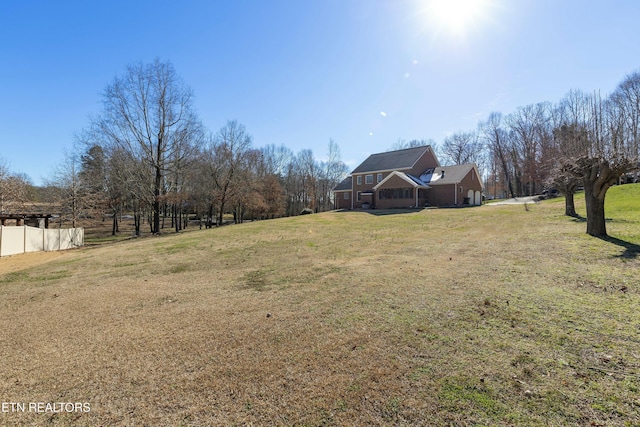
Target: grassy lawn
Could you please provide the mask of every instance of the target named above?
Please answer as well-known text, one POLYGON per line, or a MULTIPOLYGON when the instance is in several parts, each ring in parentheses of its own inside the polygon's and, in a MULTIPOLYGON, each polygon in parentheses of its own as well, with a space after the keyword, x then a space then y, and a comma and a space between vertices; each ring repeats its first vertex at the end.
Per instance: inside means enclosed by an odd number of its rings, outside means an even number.
POLYGON ((545 425, 640 426, 640 202, 640 184, 611 188, 607 204, 609 241, 586 236, 586 223, 563 216, 563 201, 558 199, 524 207, 520 205, 427 210, 386 215, 361 212, 332 212, 128 241, 76 250, 26 266, 33 253, 4 259, 0 262, 0 361, 0 394, 2 402, 89 402, 89 413, 0 413, 0 425, 381 425, 545 425))

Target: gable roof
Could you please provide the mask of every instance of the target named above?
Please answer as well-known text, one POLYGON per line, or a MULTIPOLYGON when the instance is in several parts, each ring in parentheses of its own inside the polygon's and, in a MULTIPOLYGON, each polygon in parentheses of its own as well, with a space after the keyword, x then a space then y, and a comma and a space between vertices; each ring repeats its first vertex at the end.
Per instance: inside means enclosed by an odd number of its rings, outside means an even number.
POLYGON ((390 174, 373 188, 376 191, 383 186, 389 180, 393 177, 396 176, 404 180, 415 188, 422 188, 427 189, 431 188, 419 179, 403 172, 395 171, 390 174))
POLYGON ((333 189, 332 191, 352 191, 352 177, 348 176, 333 189))
POLYGON ((408 169, 412 168, 421 157, 429 150, 431 150, 431 146, 427 145, 425 146, 415 147, 401 150, 391 151, 383 153, 372 154, 352 172, 352 174, 370 172, 375 172, 408 169))

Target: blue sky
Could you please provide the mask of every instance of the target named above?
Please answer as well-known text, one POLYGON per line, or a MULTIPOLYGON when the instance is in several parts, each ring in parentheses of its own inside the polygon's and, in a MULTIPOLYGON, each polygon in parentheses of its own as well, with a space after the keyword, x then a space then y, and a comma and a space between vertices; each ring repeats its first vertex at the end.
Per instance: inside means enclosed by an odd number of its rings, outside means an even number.
POLYGON ((88 125, 90 116, 100 113, 103 89, 131 63, 170 59, 178 73, 195 92, 195 106, 204 124, 214 132, 234 118, 245 125, 257 147, 268 144, 285 145, 293 150, 312 149, 317 158, 325 157, 330 137, 340 146, 343 160, 352 168, 372 153, 388 150, 398 139, 432 139, 440 143, 449 132, 472 130, 494 110, 508 114, 520 106, 543 101, 556 102, 571 89, 611 91, 630 72, 640 69, 640 1, 630 0, 477 0, 475 5, 458 4, 453 12, 436 7, 431 0, 180 0, 107 0, 99 1, 1 0, 0 5, 0 155, 12 171, 26 173, 37 184, 50 177, 79 132, 88 125))

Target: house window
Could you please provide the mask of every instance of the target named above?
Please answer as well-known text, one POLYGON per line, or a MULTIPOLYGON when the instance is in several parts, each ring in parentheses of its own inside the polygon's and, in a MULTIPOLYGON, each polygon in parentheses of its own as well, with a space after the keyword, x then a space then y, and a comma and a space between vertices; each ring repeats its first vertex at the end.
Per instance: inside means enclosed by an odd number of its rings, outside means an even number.
POLYGON ((381 182, 383 178, 382 177, 382 173, 378 173, 377 176, 377 183, 380 183, 381 182))
POLYGON ((344 200, 349 200, 350 196, 348 192, 344 192, 344 200))
POLYGON ((357 185, 362 185, 362 176, 357 176, 357 185))
POLYGON ((365 175, 365 184, 373 184, 373 175, 371 174, 367 174, 369 175, 365 175))
POLYGON ((380 190, 378 194, 380 200, 391 199, 412 199, 414 194, 413 188, 401 188, 399 189, 390 189, 380 190))
POLYGON ((360 202, 361 200, 361 193, 359 190, 357 193, 357 201, 360 202))

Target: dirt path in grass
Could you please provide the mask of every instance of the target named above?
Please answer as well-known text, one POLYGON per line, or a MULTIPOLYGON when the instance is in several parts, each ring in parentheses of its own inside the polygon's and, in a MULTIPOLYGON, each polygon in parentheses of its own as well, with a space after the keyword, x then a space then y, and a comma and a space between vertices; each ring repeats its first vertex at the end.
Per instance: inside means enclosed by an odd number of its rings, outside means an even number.
POLYGON ((34 252, 22 254, 7 256, 0 258, 0 275, 22 270, 38 265, 46 263, 66 255, 68 255, 61 251, 54 252, 34 252))

